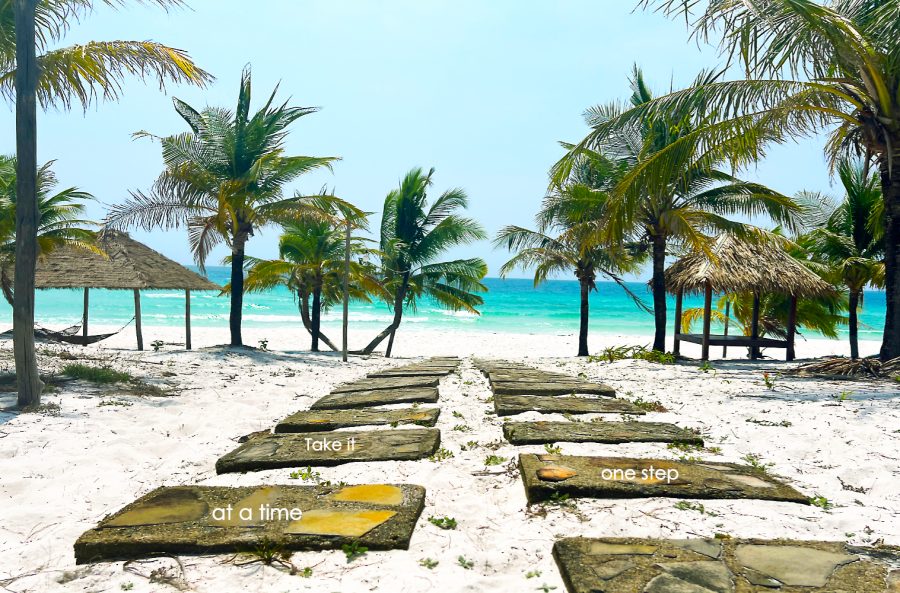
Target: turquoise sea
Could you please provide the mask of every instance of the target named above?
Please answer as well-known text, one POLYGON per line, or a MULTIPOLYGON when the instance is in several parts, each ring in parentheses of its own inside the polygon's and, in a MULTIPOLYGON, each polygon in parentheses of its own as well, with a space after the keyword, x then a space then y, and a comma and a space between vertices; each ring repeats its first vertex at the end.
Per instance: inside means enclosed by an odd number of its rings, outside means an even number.
MULTIPOLYGON (((429 302, 420 303, 418 309, 405 315, 403 324, 423 329, 532 333, 572 333, 578 330, 579 294, 577 281, 552 280, 536 289, 530 279, 505 279, 489 278, 484 282, 489 288, 481 315, 447 311, 429 302)), ((638 308, 619 286, 610 282, 602 282, 591 298, 591 332, 636 335, 653 335, 653 315, 638 308)), ((246 295, 244 303, 244 324, 249 327, 288 327, 301 325, 296 302, 289 290, 280 288, 269 292, 246 295)), ((82 309, 82 290, 38 290, 35 318, 40 325, 55 329, 79 323, 82 309)), ((184 295, 182 291, 142 291, 142 317, 145 325, 179 326, 183 325, 184 295)), ((127 291, 91 290, 90 322, 97 325, 125 325, 133 316, 133 296, 127 291)), ((227 326, 228 298, 214 293, 192 293, 192 322, 194 326, 227 326)), ((885 302, 883 291, 866 292, 861 318, 860 339, 881 340, 885 302)), ((390 312, 383 303, 351 303, 351 324, 354 329, 378 331, 390 321, 390 312)), ((341 310, 335 307, 324 315, 324 326, 333 332, 339 327, 341 310)), ((228 280, 228 268, 211 266, 206 272, 212 281, 222 284, 228 280)), ((645 283, 635 282, 628 285, 650 305, 651 296, 645 283)), ((0 298, 5 327, 11 326, 11 308, 0 298)), ((698 307, 702 305, 701 297, 686 299, 685 307, 698 307)), ((675 304, 673 300, 669 305, 670 317, 675 304)))

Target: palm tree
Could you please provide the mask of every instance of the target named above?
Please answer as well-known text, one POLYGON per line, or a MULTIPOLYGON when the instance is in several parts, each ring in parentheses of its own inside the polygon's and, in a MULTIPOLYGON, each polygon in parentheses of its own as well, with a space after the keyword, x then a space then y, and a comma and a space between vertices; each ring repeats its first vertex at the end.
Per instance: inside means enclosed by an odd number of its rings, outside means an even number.
POLYGON ((715 116, 647 165, 647 176, 669 167, 674 155, 700 145, 708 155, 726 156, 736 165, 762 157, 766 143, 827 132, 825 152, 833 167, 843 158, 863 157, 865 164, 878 166, 884 203, 886 316, 880 359, 889 360, 900 356, 900 151, 900 57, 900 0, 828 0, 823 3, 812 0, 712 0, 697 9, 697 3, 680 0, 641 0, 641 6, 656 8, 667 14, 688 19, 698 40, 715 39, 728 62, 740 62, 746 73, 746 80, 718 81, 671 94, 627 112, 607 126, 620 127, 628 120, 640 120, 650 115, 702 100, 715 116))
POLYGON ((636 253, 627 246, 602 246, 594 241, 594 230, 591 224, 601 220, 605 214, 608 195, 606 191, 614 182, 615 166, 596 153, 584 152, 573 169, 569 180, 555 188, 544 200, 541 210, 536 216, 537 230, 531 230, 516 226, 508 226, 500 230, 494 243, 517 253, 501 267, 500 273, 503 278, 517 268, 534 268, 534 286, 538 286, 554 274, 573 272, 580 285, 580 324, 577 356, 588 356, 589 298, 591 292, 597 290, 596 279, 598 274, 617 282, 643 309, 648 309, 623 283, 619 274, 637 271, 642 254, 636 253))
MULTIPOLYGON (((329 220, 311 220, 286 225, 279 242, 279 260, 261 260, 247 257, 247 277, 245 283, 245 291, 265 291, 277 286, 286 286, 296 295, 303 323, 312 338, 311 351, 319 351, 319 339, 335 352, 339 348, 321 332, 321 314, 341 302, 345 259, 345 238, 343 226, 329 220)), ((380 286, 374 267, 365 258, 373 251, 365 246, 366 240, 360 237, 352 237, 351 244, 352 257, 350 264, 350 298, 370 302, 369 294, 379 292, 380 286)))
MULTIPOLYGON (((161 88, 168 82, 197 84, 204 87, 213 77, 197 66, 185 51, 151 41, 96 41, 59 48, 49 48, 64 38, 73 24, 82 21, 98 4, 115 7, 125 4, 125 0, 37 0, 36 5, 36 37, 37 51, 36 62, 39 72, 36 91, 38 100, 44 108, 52 106, 69 108, 75 101, 86 108, 97 98, 112 100, 119 98, 124 80, 130 75, 156 78, 161 88)), ((16 70, 14 26, 14 0, 0 2, 0 93, 9 99, 13 99, 16 70)), ((145 0, 142 2, 156 4, 166 10, 184 5, 183 0, 145 0)))
MULTIPOLYGON (((18 387, 18 407, 39 406, 43 384, 39 376, 34 345, 34 279, 37 245, 38 202, 35 183, 37 170, 36 104, 70 106, 74 97, 86 108, 99 94, 108 99, 117 97, 126 74, 144 77, 155 73, 161 88, 170 80, 203 85, 211 79, 210 75, 197 67, 184 52, 152 42, 117 42, 95 43, 50 51, 38 57, 37 48, 45 50, 49 43, 59 41, 71 25, 93 7, 93 0, 9 0, 0 4, 0 93, 16 101, 16 149, 18 160, 18 208, 16 218, 16 294, 14 306, 14 354, 18 387)), ((163 7, 180 4, 180 0, 153 0, 163 7)), ((114 0, 105 0, 105 4, 115 4, 114 0)))
MULTIPOLYGON (((746 233, 750 228, 727 217, 766 215, 777 223, 793 226, 800 209, 791 199, 760 184, 743 181, 726 171, 722 159, 712 159, 700 146, 682 151, 671 151, 672 147, 708 116, 701 100, 639 118, 626 119, 624 115, 653 102, 653 96, 644 80, 641 70, 635 67, 631 79, 631 110, 624 110, 617 104, 601 105, 588 110, 584 117, 593 130, 556 165, 554 179, 566 176, 577 158, 587 150, 595 150, 626 165, 627 169, 610 190, 604 219, 596 223, 596 241, 608 245, 618 245, 628 242, 647 244, 652 256, 652 288, 655 323, 654 350, 665 351, 666 324, 665 257, 677 249, 708 250, 711 236, 723 232, 746 233), (662 152, 674 153, 670 166, 653 171, 653 175, 646 174, 646 164, 662 152), (609 122, 628 121, 618 127, 609 122)), ((718 75, 704 72, 697 76, 695 86, 710 84, 718 75)))
POLYGON ((442 262, 434 261, 448 249, 486 238, 485 232, 477 222, 455 213, 467 207, 467 196, 462 189, 457 188, 446 191, 429 206, 427 192, 432 183, 433 168, 426 174, 419 168, 414 168, 403 178, 398 189, 390 192, 385 199, 381 223, 380 241, 382 282, 389 295, 388 301, 393 311, 393 321, 362 350, 363 354, 370 354, 385 338, 390 337, 385 356, 390 356, 395 333, 400 325, 405 307, 415 307, 418 300, 425 296, 452 310, 462 310, 478 314, 477 307, 484 303, 478 293, 488 290, 481 282, 487 272, 487 264, 480 258, 460 259, 442 262))
POLYGON ((208 106, 201 113, 179 99, 174 99, 175 109, 190 127, 190 132, 164 137, 153 136, 143 131, 136 135, 156 138, 161 144, 165 169, 147 195, 138 189, 127 202, 111 207, 106 223, 109 227, 120 228, 137 225, 145 229, 188 226, 190 244, 195 260, 202 269, 211 250, 223 242, 230 248, 231 280, 230 334, 232 346, 242 346, 241 326, 245 253, 246 244, 256 230, 266 225, 310 217, 327 217, 322 203, 336 203, 353 208, 339 199, 325 195, 283 197, 284 186, 307 172, 324 167, 330 168, 335 157, 285 156, 283 146, 289 125, 301 117, 316 112, 317 108, 273 105, 277 87, 262 108, 251 115, 251 70, 247 66, 242 74, 236 112, 208 106))
MULTIPOLYGON (((91 194, 72 187, 54 193, 54 189, 59 183, 52 169, 53 160, 38 168, 36 180, 38 203, 37 243, 38 257, 45 256, 58 247, 71 246, 95 252, 99 251, 95 244, 96 233, 83 227, 95 225, 89 221, 81 219, 85 209, 84 201, 94 199, 91 194)), ((15 258, 17 164, 15 156, 0 156, 0 286, 7 301, 12 305, 14 300, 12 286, 8 273, 10 264, 15 258)))
POLYGON ((863 163, 843 160, 838 165, 838 176, 845 191, 845 196, 839 204, 822 195, 806 194, 803 199, 813 200, 825 207, 824 223, 801 237, 799 241, 811 254, 813 260, 826 266, 826 278, 833 282, 848 287, 848 328, 852 360, 859 358, 858 339, 858 318, 857 311, 863 300, 864 288, 868 286, 883 287, 885 278, 885 266, 883 258, 883 235, 881 209, 883 202, 877 176, 868 174, 863 163))

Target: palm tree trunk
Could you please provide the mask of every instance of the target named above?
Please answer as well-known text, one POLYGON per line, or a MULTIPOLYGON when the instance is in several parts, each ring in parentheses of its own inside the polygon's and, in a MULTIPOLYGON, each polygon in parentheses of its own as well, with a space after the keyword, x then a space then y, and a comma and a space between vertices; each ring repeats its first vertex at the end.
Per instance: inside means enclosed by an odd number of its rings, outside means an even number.
MULTIPOLYGON (((886 312, 883 339, 880 355, 881 361, 887 361, 900 356, 900 154, 894 153, 891 167, 888 163, 889 156, 885 155, 880 165, 882 192, 885 208, 885 266, 886 312)), ((894 147, 900 146, 900 133, 891 139, 894 147)))
POLYGON ((853 360, 859 359, 858 338, 858 319, 857 312, 859 300, 859 291, 854 290, 850 290, 849 297, 849 304, 848 325, 851 356, 853 360))
POLYGON ((231 273, 231 291, 230 314, 229 320, 231 339, 231 346, 242 346, 242 308, 244 291, 243 287, 244 283, 244 275, 243 268, 245 256, 245 250, 246 238, 236 236, 232 250, 231 273))
MULTIPOLYGON (((308 299, 309 295, 298 294, 300 306, 301 319, 306 330, 312 337, 312 323, 310 313, 310 308, 308 299)), ((318 333, 320 340, 333 351, 339 351, 336 346, 320 329, 318 333)))
POLYGON ((666 326, 666 297, 664 271, 666 250, 666 240, 664 235, 658 233, 653 235, 652 254, 652 287, 655 322, 655 331, 653 349, 661 352, 665 351, 666 326))
POLYGON ((319 352, 319 343, 321 320, 321 286, 317 285, 313 291, 312 316, 312 326, 311 330, 312 340, 311 350, 314 352, 319 352))
POLYGON ((14 332, 14 353, 18 392, 17 405, 22 408, 39 405, 43 384, 39 376, 34 341, 35 272, 37 249, 37 228, 39 217, 36 188, 37 165, 36 98, 37 69, 35 51, 35 16, 37 0, 14 0, 14 15, 16 51, 16 132, 17 168, 16 242, 13 316, 14 332))
MULTIPOLYGON (((381 332, 362 350, 362 354, 366 355, 371 354, 378 345, 386 338, 394 333, 399 326, 402 320, 403 306, 408 288, 410 272, 406 272, 403 276, 400 286, 394 300, 394 317, 391 323, 381 332)), ((388 350, 385 356, 390 357, 390 351, 388 350)))
POLYGON ((588 343, 589 304, 590 286, 586 279, 580 279, 580 326, 579 333, 578 356, 589 356, 588 343))

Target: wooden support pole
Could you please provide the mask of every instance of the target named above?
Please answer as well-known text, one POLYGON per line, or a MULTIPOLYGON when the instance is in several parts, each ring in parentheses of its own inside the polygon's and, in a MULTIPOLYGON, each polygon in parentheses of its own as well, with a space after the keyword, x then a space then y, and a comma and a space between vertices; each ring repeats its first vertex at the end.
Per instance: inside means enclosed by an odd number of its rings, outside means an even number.
POLYGON ((134 299, 135 321, 135 327, 137 343, 137 348, 139 351, 143 351, 143 342, 141 318, 141 306, 139 289, 134 289, 134 299))
POLYGON ((348 356, 349 294, 350 259, 351 251, 351 225, 349 217, 346 224, 345 237, 345 250, 344 273, 342 291, 343 307, 342 330, 342 361, 347 362, 348 356))
POLYGON ((758 346, 755 342, 759 337, 759 326, 760 304, 760 296, 758 292, 754 294, 751 327, 751 336, 754 343, 751 347, 751 359, 754 360, 760 358, 760 350, 758 346))
POLYGON ((191 335, 191 317, 190 290, 186 288, 185 293, 186 302, 185 300, 185 346, 187 350, 192 350, 191 335))
POLYGON ((791 297, 788 321, 787 351, 786 356, 787 361, 793 361, 795 358, 795 342, 796 326, 797 304, 797 299, 796 295, 791 297))
MULTIPOLYGON (((730 307, 730 301, 726 301, 726 305, 724 327, 724 335, 727 339, 729 327, 730 307)), ((723 346, 722 356, 725 358, 727 357, 727 342, 723 346)))
POLYGON ((679 336, 682 331, 682 314, 683 290, 679 290, 676 296, 675 319, 673 353, 676 356, 680 355, 680 341, 679 336))
POLYGON ((88 335, 89 306, 89 288, 85 287, 83 295, 83 306, 82 329, 82 334, 85 339, 88 335))
POLYGON ((703 325, 702 348, 701 358, 705 361, 709 361, 709 346, 711 326, 711 313, 712 291, 711 284, 707 280, 705 292, 703 325))

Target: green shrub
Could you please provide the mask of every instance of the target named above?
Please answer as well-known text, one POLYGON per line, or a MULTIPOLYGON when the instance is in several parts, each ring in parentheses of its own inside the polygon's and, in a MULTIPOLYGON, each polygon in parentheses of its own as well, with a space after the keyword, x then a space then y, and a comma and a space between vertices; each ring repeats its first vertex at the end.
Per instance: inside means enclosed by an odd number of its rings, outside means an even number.
POLYGON ((115 370, 108 366, 96 367, 78 363, 67 364, 62 370, 62 373, 75 379, 79 379, 89 381, 95 383, 108 384, 134 381, 134 377, 129 373, 115 370))

